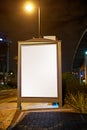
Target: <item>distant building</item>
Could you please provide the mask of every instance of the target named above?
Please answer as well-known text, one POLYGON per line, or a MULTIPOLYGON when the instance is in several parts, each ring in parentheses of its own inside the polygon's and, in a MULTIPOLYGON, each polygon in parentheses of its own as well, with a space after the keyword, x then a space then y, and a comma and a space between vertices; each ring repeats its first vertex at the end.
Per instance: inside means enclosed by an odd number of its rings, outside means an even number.
POLYGON ((10 40, 6 39, 5 34, 0 32, 0 72, 7 73, 5 72, 9 72, 9 44, 12 42, 10 40))
POLYGON ((81 83, 83 83, 87 84, 87 28, 83 33, 78 43, 77 47, 75 51, 74 58, 73 56, 72 68, 74 71, 79 73, 79 78, 81 83))

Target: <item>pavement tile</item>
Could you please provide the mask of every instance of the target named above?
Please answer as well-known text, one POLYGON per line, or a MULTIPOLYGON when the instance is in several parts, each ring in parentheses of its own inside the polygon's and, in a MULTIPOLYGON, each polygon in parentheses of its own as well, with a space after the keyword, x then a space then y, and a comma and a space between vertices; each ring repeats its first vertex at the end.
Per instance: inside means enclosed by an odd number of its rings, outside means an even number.
MULTIPOLYGON (((38 129, 47 130, 87 130, 87 120, 83 120, 80 113, 75 113, 59 112, 31 112, 27 114, 16 126, 11 129, 13 130, 17 130, 15 129, 19 130, 23 129, 26 130, 30 129, 35 130, 40 130, 38 129)), ((85 116, 87 116, 86 114, 85 116)))

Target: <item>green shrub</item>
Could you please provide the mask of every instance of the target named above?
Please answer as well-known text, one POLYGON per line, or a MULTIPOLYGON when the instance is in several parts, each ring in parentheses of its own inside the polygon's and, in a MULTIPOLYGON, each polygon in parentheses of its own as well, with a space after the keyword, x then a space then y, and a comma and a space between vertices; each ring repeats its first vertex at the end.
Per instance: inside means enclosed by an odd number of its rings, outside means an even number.
POLYGON ((85 113, 87 113, 87 97, 85 97, 84 93, 81 93, 79 92, 75 95, 71 94, 73 93, 68 94, 68 96, 66 98, 66 102, 72 106, 74 108, 80 112, 85 113))
POLYGON ((63 89, 63 100, 65 105, 66 103, 70 105, 80 112, 86 112, 87 114, 87 86, 85 85, 81 85, 79 81, 79 79, 75 79, 72 75, 71 73, 67 73, 63 75, 63 82, 62 83, 63 87, 62 85, 63 89))
POLYGON ((10 80, 12 81, 8 81, 7 84, 9 86, 13 88, 17 88, 17 80, 10 80))
POLYGON ((6 84, 0 84, 0 90, 8 89, 12 88, 6 84))

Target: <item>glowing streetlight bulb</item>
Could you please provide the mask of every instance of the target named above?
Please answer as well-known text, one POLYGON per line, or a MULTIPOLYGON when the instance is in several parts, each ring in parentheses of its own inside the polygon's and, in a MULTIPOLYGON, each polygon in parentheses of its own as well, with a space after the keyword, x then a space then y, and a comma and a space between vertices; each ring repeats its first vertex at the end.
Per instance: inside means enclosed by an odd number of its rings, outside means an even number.
MULTIPOLYGON (((35 7, 36 7, 35 4, 29 3, 30 2, 26 3, 25 2, 24 8, 26 12, 31 12, 32 13, 33 12, 35 7)), ((38 37, 40 37, 40 6, 39 4, 37 8, 38 10, 38 37)))
POLYGON ((29 12, 33 11, 34 6, 31 4, 26 4, 25 9, 29 12))

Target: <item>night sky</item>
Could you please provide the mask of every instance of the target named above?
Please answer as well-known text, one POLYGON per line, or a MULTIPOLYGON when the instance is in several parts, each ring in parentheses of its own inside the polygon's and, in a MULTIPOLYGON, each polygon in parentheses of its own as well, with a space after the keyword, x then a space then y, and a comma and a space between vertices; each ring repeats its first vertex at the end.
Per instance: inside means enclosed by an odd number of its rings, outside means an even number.
MULTIPOLYGON (((87 29, 87 0, 40 0, 41 14, 41 36, 52 35, 56 35, 56 37, 60 40, 62 40, 62 64, 63 72, 67 72, 71 71, 71 66, 74 53, 79 40, 84 30, 87 29)), ((27 0, 1 0, 0 3, 0 32, 2 32, 6 34, 7 38, 11 40, 12 42, 12 44, 10 46, 10 60, 11 64, 10 68, 12 69, 16 69, 16 63, 13 59, 17 54, 17 47, 18 43, 17 42, 21 40, 26 40, 30 39, 34 37, 38 37, 38 27, 37 8, 32 14, 28 14, 24 9, 24 5, 26 1, 27 0)), ((37 5, 38 1, 39 0, 33 0, 37 5)))

